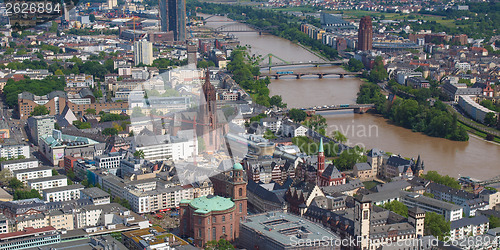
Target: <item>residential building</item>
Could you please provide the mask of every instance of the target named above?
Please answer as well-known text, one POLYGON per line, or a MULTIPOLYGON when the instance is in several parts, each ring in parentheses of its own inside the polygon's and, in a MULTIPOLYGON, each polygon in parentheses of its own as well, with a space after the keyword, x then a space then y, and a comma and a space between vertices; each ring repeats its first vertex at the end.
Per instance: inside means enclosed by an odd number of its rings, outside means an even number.
POLYGON ((430 86, 430 85, 429 81, 422 77, 410 77, 409 79, 408 77, 406 84, 411 87, 415 89, 425 88, 429 88, 430 86))
POLYGON ((50 202, 76 200, 80 199, 80 192, 85 188, 83 185, 79 184, 74 184, 72 185, 64 186, 46 189, 43 190, 43 197, 45 201, 50 202))
POLYGON ((52 210, 47 213, 46 214, 46 219, 48 220, 48 224, 53 227, 59 230, 73 230, 74 228, 74 215, 70 211, 64 210, 52 210))
POLYGON ((71 88, 85 88, 83 87, 90 88, 94 88, 94 80, 93 75, 82 74, 74 75, 76 74, 71 74, 68 76, 66 76, 66 87, 71 88))
POLYGON ((1 214, 0 217, 0 234, 7 233, 9 232, 9 221, 7 217, 5 215, 1 214))
POLYGON ((81 198, 84 199, 90 199, 95 205, 108 204, 111 202, 110 194, 104 191, 97 187, 93 187, 91 188, 86 188, 82 190, 81 191, 81 198))
POLYGON ((489 229, 489 220, 487 216, 481 215, 482 216, 468 217, 464 218, 451 222, 450 229, 450 240, 459 240, 469 236, 475 236, 485 234, 489 229))
POLYGON ((63 175, 59 175, 55 176, 51 176, 34 179, 28 180, 26 185, 27 185, 29 189, 35 189, 40 192, 42 190, 57 187, 67 186, 67 177, 63 175))
POLYGON ((144 39, 139 41, 134 42, 134 61, 136 66, 140 64, 148 65, 148 66, 153 64, 154 57, 153 56, 153 47, 152 43, 144 39))
POLYGON ((468 88, 466 84, 453 84, 449 82, 446 82, 446 83, 442 85, 442 91, 452 100, 458 103, 460 95, 461 96, 476 96, 481 95, 483 89, 479 88, 468 88))
POLYGON ((13 171, 33 168, 37 168, 39 165, 38 159, 34 158, 30 158, 26 159, 11 160, 0 162, 1 171, 2 170, 7 169, 11 175, 13 171))
POLYGON ((353 168, 353 173, 354 177, 359 179, 363 181, 370 180, 371 180, 375 177, 373 173, 372 167, 367 163, 356 163, 353 168))
POLYGON ((489 109, 485 107, 484 107, 472 99, 471 96, 463 95, 458 97, 458 105, 473 119, 479 122, 484 123, 485 116, 489 113, 493 113, 495 116, 495 118, 498 117, 498 112, 489 109))
POLYGON ((319 225, 301 217, 287 213, 281 212, 267 212, 269 213, 258 214, 249 216, 240 223, 241 232, 238 240, 238 244, 245 248, 249 249, 253 248, 260 249, 335 249, 341 249, 340 244, 335 245, 331 243, 342 240, 339 236, 323 227, 319 225), (306 239, 317 244, 314 244, 299 244, 300 239, 306 239))
POLYGON ((2 144, 1 146, 0 144, 0 158, 12 159, 16 159, 20 156, 24 156, 24 158, 30 158, 30 150, 28 145, 17 144, 13 145, 2 144))
POLYGON ((276 183, 262 184, 249 179, 248 181, 247 188, 248 203, 251 204, 254 209, 259 212, 282 211, 286 211, 287 207, 287 204, 285 200, 285 194, 288 188, 292 184, 292 179, 288 179, 287 182, 282 185, 276 183))
POLYGON ((31 137, 32 140, 35 145, 39 145, 39 140, 43 134, 44 135, 52 134, 52 131, 55 127, 55 116, 51 115, 44 115, 42 116, 33 116, 28 118, 28 127, 30 131, 31 137))
POLYGON ((144 154, 144 159, 150 161, 178 160, 183 159, 189 159, 198 152, 198 140, 194 140, 193 130, 186 130, 177 133, 177 136, 166 135, 146 136, 135 136, 135 140, 132 144, 132 149, 135 151, 141 150, 144 154))
POLYGON ((477 195, 465 191, 452 188, 442 184, 431 182, 427 187, 427 192, 433 194, 435 199, 451 202, 460 205, 464 204, 466 201, 471 200, 477 198, 477 195))
POLYGON ((268 129, 275 133, 281 129, 282 125, 282 120, 277 117, 265 117, 267 118, 262 118, 260 121, 261 125, 266 129, 268 129))
POLYGON ((292 137, 301 136, 306 136, 308 130, 309 130, 306 126, 286 120, 287 121, 284 121, 282 125, 283 133, 284 136, 292 137))
POLYGON ((14 201, 0 202, 0 210, 6 217, 10 219, 14 219, 18 217, 22 217, 30 215, 43 213, 47 210, 47 206, 44 201, 37 198, 31 198, 33 199, 18 200, 14 201))
POLYGON ((16 178, 26 184, 28 180, 37 179, 39 178, 52 176, 52 168, 48 167, 36 167, 34 168, 25 169, 17 170, 13 171, 13 177, 16 178))

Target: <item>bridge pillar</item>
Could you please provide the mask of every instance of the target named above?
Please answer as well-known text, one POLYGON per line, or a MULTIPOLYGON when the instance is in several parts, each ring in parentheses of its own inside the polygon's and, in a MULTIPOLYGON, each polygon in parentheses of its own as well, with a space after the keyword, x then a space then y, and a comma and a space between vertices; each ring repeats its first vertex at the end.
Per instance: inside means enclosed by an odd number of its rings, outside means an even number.
POLYGON ((340 74, 340 78, 344 78, 344 74, 340 74))
POLYGON ((300 73, 299 75, 298 73, 296 76, 296 79, 300 79, 301 77, 300 73))
POLYGON ((279 75, 275 75, 275 79, 278 80, 279 79, 279 75))
POLYGON ((318 74, 319 78, 322 79, 323 78, 323 74, 318 74))

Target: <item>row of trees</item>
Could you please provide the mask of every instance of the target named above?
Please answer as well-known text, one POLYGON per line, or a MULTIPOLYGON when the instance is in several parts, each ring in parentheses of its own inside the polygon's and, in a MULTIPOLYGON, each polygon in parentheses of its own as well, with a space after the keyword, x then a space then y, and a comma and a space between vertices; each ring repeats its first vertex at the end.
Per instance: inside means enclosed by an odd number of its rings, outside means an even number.
POLYGON ((440 175, 437 171, 428 171, 427 173, 422 175, 421 177, 428 180, 432 181, 436 183, 442 184, 447 186, 458 190, 461 189, 461 186, 459 182, 454 178, 447 175, 445 176, 440 175))
MULTIPOLYGON (((319 52, 329 59, 334 59, 338 58, 338 51, 327 45, 323 44, 321 40, 312 39, 306 34, 300 31, 300 25, 304 20, 297 17, 276 11, 253 8, 250 6, 235 5, 215 4, 205 2, 201 3, 197 1, 187 2, 187 8, 195 12, 197 7, 201 7, 203 13, 214 14, 227 13, 229 18, 236 20, 244 21, 258 27, 267 29, 272 34, 310 47, 314 50, 319 52)), ((306 17, 306 22, 319 27, 319 23, 318 20, 312 17, 306 17)))
POLYGON ((12 79, 8 79, 6 84, 3 89, 3 94, 7 105, 12 108, 17 105, 18 94, 22 93, 23 91, 27 91, 32 93, 36 95, 45 95, 55 90, 64 90, 65 84, 65 79, 60 77, 54 76, 49 76, 42 80, 36 80, 26 79, 15 81, 12 79))
POLYGON ((282 102, 281 97, 274 97, 270 98, 269 95, 270 92, 268 86, 270 82, 269 78, 263 79, 256 79, 260 74, 260 67, 249 62, 248 54, 245 47, 239 47, 233 51, 231 55, 231 60, 229 64, 228 62, 227 69, 233 74, 233 78, 237 84, 238 84, 250 94, 255 102, 263 106, 270 107, 272 103, 278 106, 285 106, 282 102))

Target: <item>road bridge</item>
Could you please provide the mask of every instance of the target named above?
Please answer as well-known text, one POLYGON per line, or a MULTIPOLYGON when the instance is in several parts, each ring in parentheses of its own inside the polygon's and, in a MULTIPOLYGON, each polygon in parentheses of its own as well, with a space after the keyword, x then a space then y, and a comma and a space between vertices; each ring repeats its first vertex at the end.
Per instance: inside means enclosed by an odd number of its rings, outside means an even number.
POLYGON ((315 71, 303 72, 283 71, 284 72, 266 73, 262 73, 257 77, 261 78, 264 77, 268 77, 278 79, 283 76, 286 76, 291 75, 296 77, 296 79, 301 79, 301 77, 309 75, 317 75, 320 79, 324 77, 324 76, 333 75, 337 75, 341 78, 343 78, 346 76, 358 76, 362 74, 361 72, 346 72, 342 73, 336 72, 313 72, 315 71))
POLYGON ((341 59, 343 60, 329 61, 313 61, 285 62, 278 62, 270 64, 268 63, 264 64, 260 64, 261 69, 262 68, 276 67, 287 66, 291 66, 310 65, 318 66, 321 65, 341 65, 348 62, 348 59, 341 59))
POLYGON ((361 113, 359 114, 365 113, 369 110, 375 108, 375 104, 342 104, 340 105, 332 105, 318 106, 306 108, 302 108, 301 110, 302 110, 309 114, 314 114, 319 111, 324 111, 343 110, 351 110, 351 109, 356 113, 361 113))
POLYGON ((237 23, 232 23, 224 25, 221 26, 214 29, 215 32, 224 33, 245 32, 259 32, 260 36, 263 32, 269 32, 273 29, 277 27, 278 26, 268 26, 264 28, 258 27, 248 23, 240 22, 235 22, 237 23))

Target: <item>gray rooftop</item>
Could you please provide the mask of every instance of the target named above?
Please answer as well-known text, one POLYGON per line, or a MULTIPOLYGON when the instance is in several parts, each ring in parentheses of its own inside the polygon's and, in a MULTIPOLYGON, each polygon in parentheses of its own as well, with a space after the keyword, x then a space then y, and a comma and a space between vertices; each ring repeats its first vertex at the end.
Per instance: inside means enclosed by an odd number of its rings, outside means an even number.
POLYGON ((16 174, 26 173, 33 172, 48 170, 50 170, 53 168, 49 167, 37 167, 35 168, 31 168, 18 170, 14 170, 13 173, 16 174))
POLYGON ((306 219, 291 214, 280 212, 272 212, 248 216, 247 219, 242 221, 241 225, 256 231, 264 236, 280 243, 286 246, 290 246, 293 244, 292 237, 301 234, 307 236, 308 240, 320 242, 325 239, 332 240, 340 239, 340 237, 328 230, 306 219))
POLYGON ((91 198, 96 198, 109 197, 110 195, 110 194, 104 191, 97 187, 93 187, 91 188, 87 188, 81 191, 82 193, 91 198))
POLYGON ((79 184, 73 184, 73 185, 57 187, 53 188, 51 188, 43 190, 44 193, 48 193, 57 192, 68 190, 82 189, 86 188, 83 185, 79 184))
POLYGON ((479 215, 481 216, 470 217, 470 218, 467 217, 457 220, 451 222, 450 229, 453 230, 459 228, 465 227, 470 225, 474 225, 477 226, 482 224, 489 223, 489 218, 483 215, 479 215))

